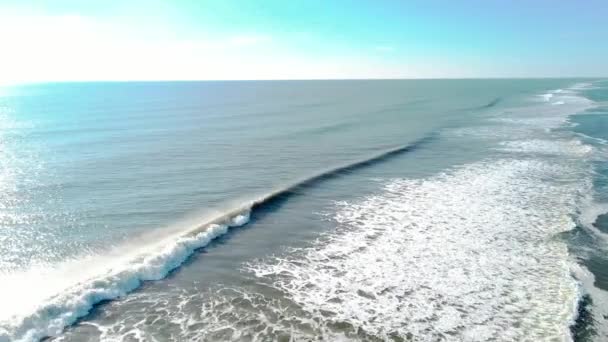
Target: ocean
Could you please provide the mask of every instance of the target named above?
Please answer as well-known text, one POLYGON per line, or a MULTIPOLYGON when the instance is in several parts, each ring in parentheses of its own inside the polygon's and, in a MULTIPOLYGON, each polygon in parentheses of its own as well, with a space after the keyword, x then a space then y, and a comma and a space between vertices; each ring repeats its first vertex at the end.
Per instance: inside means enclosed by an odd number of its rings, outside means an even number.
POLYGON ((0 341, 549 341, 606 341, 608 333, 608 81, 599 79, 507 79, 503 80, 381 80, 50 83, 1 87, 0 97, 0 341))

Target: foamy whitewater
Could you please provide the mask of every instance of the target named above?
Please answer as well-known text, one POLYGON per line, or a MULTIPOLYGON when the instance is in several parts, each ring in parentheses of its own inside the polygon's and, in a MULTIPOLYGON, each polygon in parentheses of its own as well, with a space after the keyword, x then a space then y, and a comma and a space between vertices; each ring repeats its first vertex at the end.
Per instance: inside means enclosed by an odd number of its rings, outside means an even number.
POLYGON ((2 100, 4 122, 24 121, 3 128, 3 183, 0 276, 1 284, 0 341, 37 341, 48 337, 57 341, 244 340, 510 341, 515 340, 601 341, 607 337, 607 275, 601 271, 608 240, 608 226, 601 221, 608 208, 601 194, 606 141, 592 130, 605 115, 599 97, 608 87, 602 80, 368 81, 105 84, 44 85, 12 89, 2 100), (103 90, 113 101, 100 102, 93 97, 103 90), (87 101, 57 97, 77 93, 87 101), (67 110, 69 121, 56 115, 67 110))

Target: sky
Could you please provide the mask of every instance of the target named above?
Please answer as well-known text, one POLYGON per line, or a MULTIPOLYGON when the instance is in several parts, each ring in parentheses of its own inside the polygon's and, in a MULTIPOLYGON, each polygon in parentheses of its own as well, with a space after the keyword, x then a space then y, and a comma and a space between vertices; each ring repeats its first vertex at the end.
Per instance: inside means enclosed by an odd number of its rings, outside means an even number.
POLYGON ((150 0, 143 1, 83 0, 13 1, 0 0, 0 83, 111 80, 320 79, 379 78, 469 78, 502 77, 608 77, 608 0, 384 0, 357 1, 291 0, 224 1, 150 0))

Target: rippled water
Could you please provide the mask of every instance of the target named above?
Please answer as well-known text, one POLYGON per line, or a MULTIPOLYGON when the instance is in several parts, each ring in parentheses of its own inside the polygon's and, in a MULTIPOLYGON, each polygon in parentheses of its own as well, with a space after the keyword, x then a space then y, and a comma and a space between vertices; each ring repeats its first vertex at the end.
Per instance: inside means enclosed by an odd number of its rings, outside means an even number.
POLYGON ((48 335, 58 340, 398 340, 602 340, 606 335, 606 225, 604 221, 605 151, 607 83, 600 80, 426 80, 402 81, 193 82, 48 84, 5 88, 0 94, 0 280, 4 286, 0 298, 0 340, 38 340, 48 335))

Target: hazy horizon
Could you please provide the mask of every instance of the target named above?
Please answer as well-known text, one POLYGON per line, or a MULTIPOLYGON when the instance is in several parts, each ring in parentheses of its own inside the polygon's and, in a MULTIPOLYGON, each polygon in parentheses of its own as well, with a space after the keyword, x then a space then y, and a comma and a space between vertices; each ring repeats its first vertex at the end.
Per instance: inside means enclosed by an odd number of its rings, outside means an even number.
POLYGON ((293 82, 316 81, 422 81, 426 80, 431 81, 439 81, 443 80, 447 81, 470 80, 529 80, 573 80, 582 79, 591 81, 607 79, 608 76, 565 76, 561 77, 450 77, 427 78, 423 77, 417 78, 320 78, 298 79, 228 79, 169 79, 147 80, 140 80, 136 79, 132 80, 94 80, 67 80, 37 81, 23 82, 8 84, 0 84, 0 86, 36 85, 70 83, 147 83, 164 82, 171 83, 190 82, 194 83, 199 82, 293 82))
POLYGON ((493 3, 474 0, 457 3, 442 0, 401 2, 389 1, 348 3, 336 2, 329 4, 317 1, 283 3, 279 1, 254 2, 250 1, 223 2, 219 1, 97 1, 83 2, 63 0, 50 3, 31 1, 0 1, 0 34, 4 52, 0 66, 0 84, 78 81, 254 80, 321 79, 446 79, 497 78, 594 78, 608 75, 608 48, 600 43, 608 32, 602 15, 608 6, 601 1, 589 0, 573 3, 558 3, 542 0, 524 3, 493 3))

